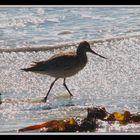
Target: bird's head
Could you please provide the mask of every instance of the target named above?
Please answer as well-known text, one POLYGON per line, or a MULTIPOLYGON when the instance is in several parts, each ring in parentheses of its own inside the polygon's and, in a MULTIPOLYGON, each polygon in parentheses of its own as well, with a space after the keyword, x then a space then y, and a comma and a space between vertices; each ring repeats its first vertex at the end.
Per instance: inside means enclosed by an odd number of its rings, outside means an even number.
POLYGON ((87 41, 84 41, 80 42, 80 43, 78 47, 77 52, 86 52, 84 53, 89 52, 90 52, 96 55, 97 55, 102 58, 107 59, 106 57, 102 56, 101 55, 96 53, 96 52, 91 49, 90 45, 87 41))

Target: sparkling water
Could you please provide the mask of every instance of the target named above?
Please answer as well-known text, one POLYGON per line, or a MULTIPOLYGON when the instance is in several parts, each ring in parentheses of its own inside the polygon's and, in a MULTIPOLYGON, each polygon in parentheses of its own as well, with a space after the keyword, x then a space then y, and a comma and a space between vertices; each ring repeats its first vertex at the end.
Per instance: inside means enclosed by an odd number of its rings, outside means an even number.
MULTIPOLYGON (((140 36, 140 7, 59 7, 45 7, 0 7, 0 89, 2 104, 0 104, 0 132, 16 132, 17 129, 30 125, 38 124, 44 122, 55 119, 60 119, 70 117, 85 117, 87 114, 86 108, 89 107, 102 105, 106 108, 108 112, 128 110, 132 112, 139 112, 140 108, 140 36), (108 58, 107 60, 98 57, 87 53, 89 61, 85 68, 76 75, 67 79, 66 82, 74 97, 70 99, 69 95, 61 83, 63 83, 62 79, 58 80, 55 84, 49 95, 47 103, 35 102, 35 100, 45 96, 51 83, 55 79, 47 75, 42 75, 29 72, 27 73, 20 70, 22 68, 29 67, 32 61, 42 61, 61 51, 76 50, 75 46, 66 47, 62 47, 58 44, 68 44, 85 40, 92 42, 91 46, 96 52, 108 58), (46 45, 57 46, 56 49, 49 49, 46 51, 30 52, 22 51, 18 52, 12 51, 8 53, 1 50, 6 48, 6 50, 23 48, 26 50, 30 47, 38 48, 46 45), (110 41, 103 41, 106 37, 110 41), (99 41, 94 43, 97 38, 99 41)), ((102 128, 96 132, 140 132, 140 125, 131 125, 123 126, 118 130, 118 124, 111 126, 107 124, 102 123, 102 128)))

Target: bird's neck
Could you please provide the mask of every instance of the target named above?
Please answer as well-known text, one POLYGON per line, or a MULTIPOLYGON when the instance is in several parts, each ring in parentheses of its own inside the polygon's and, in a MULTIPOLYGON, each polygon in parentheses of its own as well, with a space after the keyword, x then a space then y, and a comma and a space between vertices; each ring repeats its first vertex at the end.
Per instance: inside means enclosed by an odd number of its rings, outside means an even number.
POLYGON ((77 51, 77 54, 78 58, 82 61, 80 62, 86 63, 87 61, 87 56, 85 51, 77 51))

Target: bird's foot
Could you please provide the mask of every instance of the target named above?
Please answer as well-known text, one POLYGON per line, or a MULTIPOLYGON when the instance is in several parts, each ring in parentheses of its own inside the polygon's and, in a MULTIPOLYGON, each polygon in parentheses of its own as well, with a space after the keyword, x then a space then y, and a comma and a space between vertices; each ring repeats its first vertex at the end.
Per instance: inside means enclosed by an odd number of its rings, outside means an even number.
POLYGON ((47 99, 45 96, 42 100, 42 102, 46 103, 47 99))
POLYGON ((73 95, 71 93, 70 98, 73 98, 73 95))

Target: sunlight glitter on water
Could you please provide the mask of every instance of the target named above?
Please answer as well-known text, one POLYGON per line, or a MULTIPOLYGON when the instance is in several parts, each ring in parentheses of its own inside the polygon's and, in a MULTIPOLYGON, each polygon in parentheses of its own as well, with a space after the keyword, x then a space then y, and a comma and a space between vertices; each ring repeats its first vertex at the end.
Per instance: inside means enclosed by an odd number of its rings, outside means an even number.
MULTIPOLYGON (((57 81, 51 92, 47 103, 38 102, 38 100, 45 96, 49 86, 54 79, 51 77, 33 73, 27 73, 20 70, 22 68, 28 67, 34 61, 42 61, 61 51, 76 50, 75 46, 52 49, 45 51, 20 52, 0 53, 0 91, 3 103, 0 106, 0 124, 1 128, 0 132, 5 131, 11 131, 26 126, 38 123, 45 122, 49 120, 73 116, 83 117, 87 115, 86 108, 90 106, 104 105, 109 112, 127 110, 135 112, 138 112, 140 108, 139 100, 140 94, 140 80, 139 71, 140 67, 139 58, 140 51, 139 44, 140 40, 139 36, 140 30, 139 31, 140 12, 139 8, 120 8, 72 8, 74 9, 67 8, 0 8, 0 48, 22 48, 37 47, 49 45, 59 45, 64 43, 68 44, 74 42, 79 42, 82 40, 93 41, 93 39, 100 39, 116 37, 120 37, 120 35, 139 35, 136 37, 124 39, 107 41, 95 43, 92 44, 92 49, 109 59, 105 60, 91 54, 88 54, 89 61, 85 68, 76 75, 70 78, 67 78, 67 83, 74 96, 73 98, 70 98, 67 92, 62 85, 63 81, 61 80, 57 81)), ((118 130, 118 124, 107 127, 107 124, 101 123, 104 127, 99 130, 99 132, 131 132, 130 128, 133 128, 134 132, 139 132, 139 126, 134 125, 130 125, 122 127, 118 130)))
MULTIPOLYGON (((131 111, 138 111, 139 109, 139 76, 139 45, 135 43, 139 42, 139 38, 135 39, 123 40, 110 45, 109 43, 97 44, 91 48, 95 50, 95 51, 107 57, 109 60, 103 60, 91 54, 88 54, 89 61, 86 67, 80 72, 76 75, 72 77, 67 79, 67 84, 75 96, 71 99, 70 98, 62 85, 62 80, 60 79, 55 85, 50 94, 48 103, 38 103, 30 102, 32 98, 36 99, 44 97, 53 78, 39 74, 29 73, 22 72, 20 69, 24 67, 28 67, 32 61, 38 60, 44 60, 50 57, 51 55, 60 51, 60 49, 53 51, 42 52, 36 53, 6 53, 0 54, 1 62, 0 86, 3 100, 3 104, 0 106, 1 110, 0 112, 2 116, 1 125, 3 126, 3 130, 9 130, 13 127, 14 128, 18 128, 22 126, 33 124, 40 122, 46 121, 51 119, 60 118, 71 116, 81 116, 86 114, 86 110, 83 110, 77 113, 74 108, 81 106, 93 106, 102 105, 106 107, 110 112, 117 111, 121 111, 124 109, 131 111), (72 108, 72 115, 70 112, 72 108), (6 124, 8 123, 11 127, 6 124)), ((114 132, 115 128, 110 129, 109 131, 114 132)), ((115 131, 121 131, 120 129, 115 131)))

